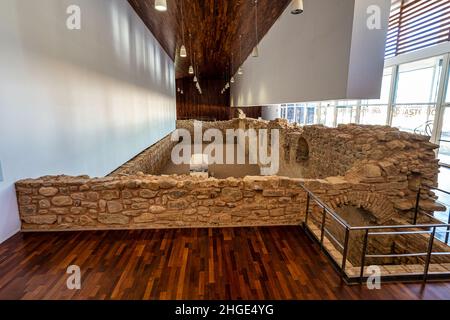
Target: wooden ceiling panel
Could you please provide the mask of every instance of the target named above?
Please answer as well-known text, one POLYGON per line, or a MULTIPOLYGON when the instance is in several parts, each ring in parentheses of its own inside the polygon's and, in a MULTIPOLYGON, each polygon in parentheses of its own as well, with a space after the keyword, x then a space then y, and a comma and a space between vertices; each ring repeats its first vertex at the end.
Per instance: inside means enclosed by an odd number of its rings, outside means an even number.
MULTIPOLYGON (((185 29, 185 45, 188 51, 188 58, 179 58, 179 52, 183 39, 181 12, 182 0, 167 0, 169 10, 161 13, 154 9, 154 0, 129 0, 129 2, 161 44, 166 51, 176 63, 176 75, 178 79, 188 76, 188 70, 191 56, 189 40, 189 34, 192 34, 192 49, 196 54, 196 59, 201 77, 214 78, 221 78, 230 68, 232 54, 234 54, 233 72, 241 65, 250 54, 255 44, 256 39, 255 30, 255 17, 254 0, 184 0, 183 5, 185 29), (239 38, 242 34, 242 56, 239 58, 239 38)), ((288 5, 291 0, 258 0, 258 14, 259 40, 266 34, 288 5)))

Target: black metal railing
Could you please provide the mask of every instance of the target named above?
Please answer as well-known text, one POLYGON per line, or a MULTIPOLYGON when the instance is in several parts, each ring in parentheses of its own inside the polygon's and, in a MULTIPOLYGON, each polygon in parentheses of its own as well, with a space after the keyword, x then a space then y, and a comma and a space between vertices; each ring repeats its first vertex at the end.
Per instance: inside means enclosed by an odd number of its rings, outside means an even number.
MULTIPOLYGON (((414 216, 413 219, 413 225, 416 225, 419 216, 420 208, 420 204, 422 197, 422 191, 426 190, 428 192, 432 191, 436 191, 450 196, 450 192, 448 191, 433 187, 423 187, 423 186, 419 188, 416 199, 414 216)), ((450 236, 450 205, 440 202, 439 203, 446 207, 446 211, 448 214, 447 223, 449 226, 447 227, 447 231, 446 233, 444 243, 448 244, 450 236)), ((437 218, 427 213, 423 213, 424 215, 429 217, 430 218, 435 219, 437 218)))
MULTIPOLYGON (((351 226, 337 213, 323 202, 320 198, 303 185, 302 186, 307 196, 305 216, 303 227, 307 233, 313 235, 314 239, 318 242, 322 250, 329 251, 324 244, 326 236, 342 250, 342 262, 334 261, 340 272, 342 279, 349 281, 353 278, 347 274, 346 269, 348 262, 348 257, 351 244, 350 239, 352 232, 363 232, 364 235, 361 250, 361 257, 358 281, 362 282, 365 278, 364 272, 367 265, 366 262, 368 258, 374 259, 389 258, 401 258, 412 257, 423 258, 424 264, 423 274, 419 274, 425 282, 428 280, 431 261, 433 256, 450 256, 450 252, 433 252, 437 228, 446 228, 447 236, 450 232, 450 224, 426 224, 404 225, 364 226, 351 226), (385 236, 393 236, 412 235, 428 235, 428 239, 424 237, 424 242, 427 248, 426 252, 413 252, 398 254, 368 254, 368 245, 372 237, 385 236), (343 241, 338 240, 327 227, 327 218, 330 218, 340 226, 344 232, 343 241), (319 207, 320 216, 316 219, 320 224, 316 228, 320 230, 318 237, 310 227, 310 222, 312 213, 310 209, 314 205, 319 207)), ((450 269, 449 272, 440 272, 439 275, 448 275, 450 278, 450 269)), ((401 276, 406 277, 410 276, 412 274, 402 274, 401 276)))

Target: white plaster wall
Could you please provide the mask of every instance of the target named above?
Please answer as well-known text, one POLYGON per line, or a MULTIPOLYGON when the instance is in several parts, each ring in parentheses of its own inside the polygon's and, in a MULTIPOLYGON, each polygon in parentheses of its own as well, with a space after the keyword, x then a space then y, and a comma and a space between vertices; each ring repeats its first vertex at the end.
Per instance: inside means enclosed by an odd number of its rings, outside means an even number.
POLYGON ((0 5, 0 158, 4 179, 0 184, 0 243, 17 232, 20 226, 13 182, 23 178, 55 174, 104 176, 175 129, 176 119, 176 96, 174 64, 128 3, 123 0, 1 0, 0 5), (73 3, 81 7, 82 30, 69 31, 66 27, 66 8, 73 3))
POLYGON ((356 0, 355 4, 351 51, 350 56, 349 70, 347 92, 346 98, 357 99, 380 98, 384 65, 384 60, 387 29, 390 14, 391 0, 356 0), (373 9, 378 10, 379 7, 381 29, 376 28, 372 29, 368 29, 368 20, 372 22, 372 20, 368 18, 370 14, 374 13, 373 9))
POLYGON ((384 45, 387 29, 387 19, 390 7, 390 0, 304 0, 305 12, 301 15, 292 15, 290 5, 267 34, 261 41, 259 47, 260 54, 258 58, 249 57, 243 65, 244 75, 235 77, 236 81, 231 88, 233 107, 287 103, 358 98, 376 98, 380 93, 384 55, 384 45), (382 12, 382 30, 370 31, 364 26, 368 16, 366 11, 369 4, 379 5, 382 12), (369 77, 367 72, 372 72, 369 77))

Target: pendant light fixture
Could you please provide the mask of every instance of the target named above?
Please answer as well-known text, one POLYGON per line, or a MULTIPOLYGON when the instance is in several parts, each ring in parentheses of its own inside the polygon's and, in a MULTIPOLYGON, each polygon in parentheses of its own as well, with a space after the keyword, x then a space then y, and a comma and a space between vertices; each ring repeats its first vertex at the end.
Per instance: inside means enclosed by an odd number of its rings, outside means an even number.
POLYGON ((183 3, 184 1, 182 0, 181 3, 181 10, 182 28, 182 42, 183 40, 180 50, 180 57, 185 58, 187 57, 187 51, 185 45, 184 46, 185 40, 184 23, 184 16, 183 3))
POLYGON ((234 59, 234 55, 232 52, 231 63, 231 67, 230 72, 231 76, 230 83, 233 83, 231 84, 235 83, 235 80, 233 74, 232 75, 234 68, 233 70, 234 63, 233 65, 234 59))
MULTIPOLYGON (((239 62, 241 62, 242 56, 242 33, 239 38, 239 62)), ((243 69, 241 65, 238 69, 238 75, 243 75, 243 69)))
POLYGON ((291 14, 296 15, 302 14, 304 11, 304 7, 303 0, 295 0, 292 2, 291 13, 291 14))
MULTIPOLYGON (((188 71, 190 75, 194 74, 194 70, 192 60, 192 54, 191 54, 190 58, 191 62, 189 67, 189 71, 188 71)), ((191 33, 189 33, 190 47, 190 52, 192 53, 192 37, 191 33)))
POLYGON ((256 42, 254 49, 253 47, 252 56, 253 58, 259 57, 259 52, 258 45, 259 41, 258 30, 258 0, 255 0, 255 24, 256 42))
POLYGON ((167 11, 167 1, 165 0, 155 0, 155 9, 162 12, 167 11))
POLYGON ((180 57, 185 58, 187 57, 187 51, 184 45, 182 45, 180 49, 180 57))
MULTIPOLYGON (((196 54, 195 52, 193 53, 194 57, 194 65, 196 65, 196 54)), ((195 75, 194 76, 193 80, 194 82, 195 84, 198 80, 196 75, 195 75)), ((195 72, 196 71, 192 72, 195 74, 195 72)), ((194 67, 193 68, 194 70, 194 67)))

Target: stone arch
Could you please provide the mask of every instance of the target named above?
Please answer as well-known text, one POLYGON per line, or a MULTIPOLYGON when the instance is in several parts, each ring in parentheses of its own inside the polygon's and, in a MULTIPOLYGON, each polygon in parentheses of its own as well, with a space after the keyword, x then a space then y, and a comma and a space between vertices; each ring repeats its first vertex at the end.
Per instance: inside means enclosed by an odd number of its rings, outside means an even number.
POLYGON ((392 218, 396 213, 392 202, 383 195, 376 193, 365 191, 357 191, 355 192, 350 192, 343 195, 338 196, 331 201, 330 202, 330 206, 335 210, 345 206, 353 206, 364 210, 372 215, 376 218, 376 224, 384 224, 392 218))

